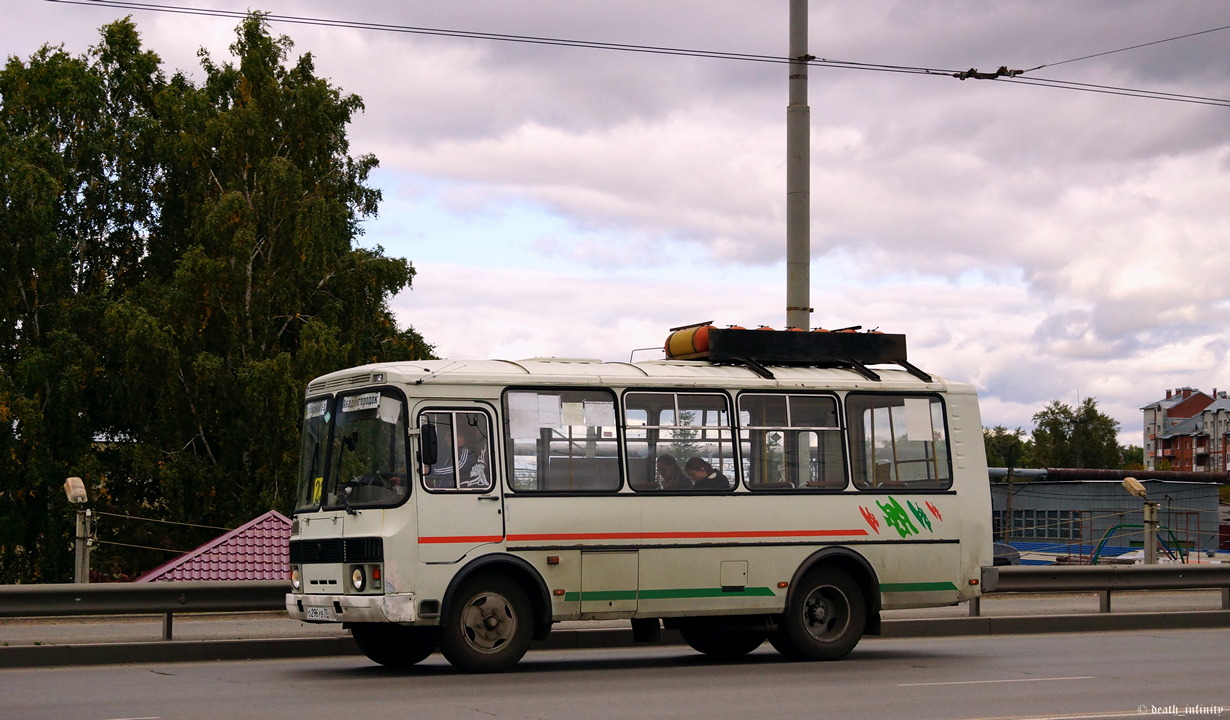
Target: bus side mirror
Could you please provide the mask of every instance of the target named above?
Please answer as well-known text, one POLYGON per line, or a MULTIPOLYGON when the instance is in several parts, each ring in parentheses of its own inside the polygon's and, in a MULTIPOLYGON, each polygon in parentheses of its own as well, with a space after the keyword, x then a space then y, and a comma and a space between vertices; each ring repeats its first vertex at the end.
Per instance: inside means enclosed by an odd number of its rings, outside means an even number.
POLYGON ((436 428, 434 424, 429 423, 422 426, 420 433, 420 464, 429 466, 433 465, 437 462, 438 448, 436 428))

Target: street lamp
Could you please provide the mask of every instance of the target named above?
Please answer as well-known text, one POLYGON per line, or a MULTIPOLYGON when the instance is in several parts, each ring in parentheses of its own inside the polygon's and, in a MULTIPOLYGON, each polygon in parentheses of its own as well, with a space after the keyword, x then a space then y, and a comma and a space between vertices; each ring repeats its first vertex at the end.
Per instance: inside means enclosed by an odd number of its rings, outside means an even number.
POLYGON ((70 503, 77 507, 76 516, 76 527, 74 549, 74 583, 88 583, 89 575, 89 564, 90 542, 92 534, 92 511, 84 507, 88 500, 88 495, 83 480, 78 477, 68 477, 63 486, 67 498, 70 503))
POLYGON ((1157 564, 1157 540, 1159 503, 1147 501, 1147 491, 1143 484, 1134 477, 1128 477, 1123 480, 1123 486, 1134 496, 1144 499, 1143 509, 1144 549, 1144 564, 1148 565, 1157 564))

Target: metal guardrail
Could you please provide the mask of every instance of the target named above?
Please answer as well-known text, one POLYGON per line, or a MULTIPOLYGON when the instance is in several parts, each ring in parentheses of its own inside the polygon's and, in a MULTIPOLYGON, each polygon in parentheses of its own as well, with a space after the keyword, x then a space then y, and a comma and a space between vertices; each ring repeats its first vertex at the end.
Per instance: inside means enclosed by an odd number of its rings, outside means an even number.
MULTIPOLYGON (((285 581, 184 581, 140 583, 12 585, 0 585, 0 617, 28 617, 139 614, 160 614, 164 616, 163 639, 172 640, 173 614, 180 613, 274 611, 283 609, 289 583, 285 581)), ((1122 566, 1011 566, 986 569, 983 580, 985 593, 1055 593, 1096 592, 1101 594, 1101 612, 1110 612, 1111 592, 1146 590, 1221 589, 1222 610, 1230 610, 1230 565, 1192 565, 1122 566)), ((970 616, 978 616, 981 610, 976 600, 970 603, 970 616)))
POLYGON ((1166 564, 1168 565, 1016 566, 993 568, 990 573, 998 574, 998 583, 989 591, 1026 593, 1049 592, 1074 592, 1104 590, 1157 590, 1230 588, 1230 564, 1166 564))
POLYGON ((290 589, 289 581, 195 581, 128 583, 0 585, 0 617, 29 617, 139 614, 163 614, 163 640, 172 640, 174 614, 192 612, 232 612, 280 610, 284 608, 285 595, 290 589))
MULTIPOLYGON (((1118 591, 1204 589, 1220 589, 1222 596, 1222 610, 1230 610, 1230 565, 1214 564, 1174 564, 1170 565, 1157 565, 1031 566, 1027 567, 1013 566, 984 569, 984 593, 1019 593, 1096 592, 1100 594, 1100 612, 1111 612, 1111 592, 1118 591)), ((976 599, 970 603, 970 616, 979 616, 981 603, 976 599)))

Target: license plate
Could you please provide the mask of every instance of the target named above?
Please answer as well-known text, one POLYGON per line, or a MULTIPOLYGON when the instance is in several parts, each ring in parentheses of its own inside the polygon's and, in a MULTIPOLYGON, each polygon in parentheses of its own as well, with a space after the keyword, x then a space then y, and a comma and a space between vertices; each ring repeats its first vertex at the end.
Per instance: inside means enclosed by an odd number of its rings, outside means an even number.
POLYGON ((333 617, 331 608, 325 607, 308 607, 306 610, 306 620, 313 620, 332 621, 333 617))

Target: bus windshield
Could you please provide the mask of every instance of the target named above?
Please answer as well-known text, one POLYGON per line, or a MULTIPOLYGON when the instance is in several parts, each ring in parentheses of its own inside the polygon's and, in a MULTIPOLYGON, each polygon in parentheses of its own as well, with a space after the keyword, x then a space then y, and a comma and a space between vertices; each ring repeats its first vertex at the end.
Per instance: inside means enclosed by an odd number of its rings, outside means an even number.
POLYGON ((405 407, 402 399, 391 391, 372 391, 342 396, 335 400, 317 400, 306 403, 300 483, 296 511, 345 508, 349 511, 362 507, 388 506, 400 503, 410 490, 407 480, 405 407))

